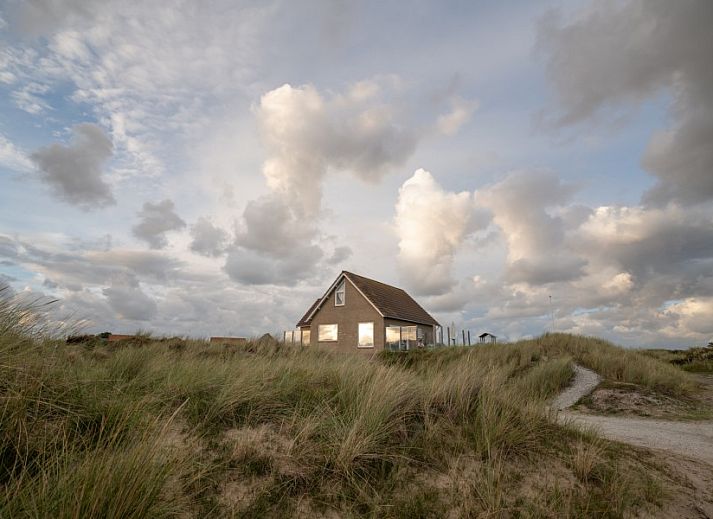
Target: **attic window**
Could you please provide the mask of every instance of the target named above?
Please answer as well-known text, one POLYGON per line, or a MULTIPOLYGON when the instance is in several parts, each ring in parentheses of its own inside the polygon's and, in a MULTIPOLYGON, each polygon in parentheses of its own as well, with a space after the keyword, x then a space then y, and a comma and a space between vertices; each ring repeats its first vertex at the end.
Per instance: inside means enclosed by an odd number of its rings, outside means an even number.
POLYGON ((343 279, 336 290, 335 295, 335 306, 344 306, 345 302, 345 282, 343 279))

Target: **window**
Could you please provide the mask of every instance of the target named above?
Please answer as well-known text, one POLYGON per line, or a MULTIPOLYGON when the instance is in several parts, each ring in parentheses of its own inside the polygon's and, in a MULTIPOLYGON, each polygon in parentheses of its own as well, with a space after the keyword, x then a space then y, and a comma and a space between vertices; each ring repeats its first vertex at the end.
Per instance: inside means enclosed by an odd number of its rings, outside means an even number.
POLYGON ((406 326, 402 328, 401 332, 402 340, 401 349, 408 350, 416 346, 417 336, 417 326, 406 326))
POLYGON ((386 329, 386 349, 393 351, 397 351, 400 349, 401 333, 401 328, 398 326, 388 326, 386 329))
POLYGON ((345 281, 343 280, 337 288, 335 294, 335 306, 344 306, 345 302, 345 281))
POLYGON ((327 324, 325 325, 318 325, 318 342, 338 341, 338 324, 327 324))
POLYGON ((302 344, 304 345, 308 345, 310 344, 311 336, 311 330, 307 329, 302 331, 302 344))
POLYGON ((358 347, 363 348, 370 348, 374 347, 374 326, 373 322, 364 322, 358 324, 358 347))
POLYGON ((419 338, 419 330, 417 326, 388 326, 386 329, 386 349, 392 351, 406 351, 415 347, 419 344, 419 340, 423 343, 423 333, 421 330, 419 338))

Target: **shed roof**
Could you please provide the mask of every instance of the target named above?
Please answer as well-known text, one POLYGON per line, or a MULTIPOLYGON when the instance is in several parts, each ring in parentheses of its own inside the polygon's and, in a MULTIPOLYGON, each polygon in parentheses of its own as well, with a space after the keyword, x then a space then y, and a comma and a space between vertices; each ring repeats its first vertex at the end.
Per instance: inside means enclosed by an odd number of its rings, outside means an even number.
POLYGON ((323 296, 314 303, 300 321, 297 326, 306 325, 310 323, 313 316, 321 305, 328 297, 331 292, 341 279, 343 277, 349 280, 374 307, 383 317, 411 322, 419 324, 425 324, 439 326, 439 323, 406 292, 402 289, 343 270, 336 280, 323 296))

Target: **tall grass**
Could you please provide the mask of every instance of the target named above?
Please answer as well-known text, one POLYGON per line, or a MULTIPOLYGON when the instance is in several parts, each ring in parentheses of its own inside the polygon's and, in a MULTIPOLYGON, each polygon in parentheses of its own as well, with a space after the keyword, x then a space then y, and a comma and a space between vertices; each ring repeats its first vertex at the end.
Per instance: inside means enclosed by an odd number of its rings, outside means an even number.
POLYGON ((0 408, 0 517, 166 517, 314 515, 331 511, 344 516, 401 517, 426 516, 505 516, 537 512, 554 517, 565 510, 558 485, 548 480, 529 482, 526 477, 554 464, 582 490, 568 495, 566 510, 622 513, 639 505, 656 478, 632 461, 627 467, 650 487, 618 488, 616 480, 588 477, 602 465, 629 456, 600 446, 599 440, 553 423, 544 402, 568 383, 572 375, 571 358, 606 372, 680 390, 686 385, 651 359, 636 369, 620 370, 621 362, 606 356, 628 355, 603 342, 570 336, 550 336, 517 344, 384 355, 377 361, 264 342, 235 346, 216 346, 190 340, 144 341, 122 345, 69 345, 30 334, 11 322, 17 314, 0 311, 0 408), (616 510, 607 503, 610 496, 616 496, 616 510))

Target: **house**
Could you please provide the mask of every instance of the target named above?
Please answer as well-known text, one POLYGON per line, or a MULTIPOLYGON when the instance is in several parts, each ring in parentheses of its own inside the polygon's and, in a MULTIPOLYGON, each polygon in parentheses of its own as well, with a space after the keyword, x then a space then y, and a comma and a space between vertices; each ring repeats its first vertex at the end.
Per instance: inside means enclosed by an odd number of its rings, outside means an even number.
POLYGON ((479 335, 479 342, 482 343, 496 343, 497 339, 497 337, 490 333, 486 332, 479 335))
POLYGON ((439 323, 404 290, 343 270, 323 296, 313 303, 297 325, 302 344, 319 346, 333 350, 374 352, 386 349, 394 351, 412 349, 434 343, 439 323))

